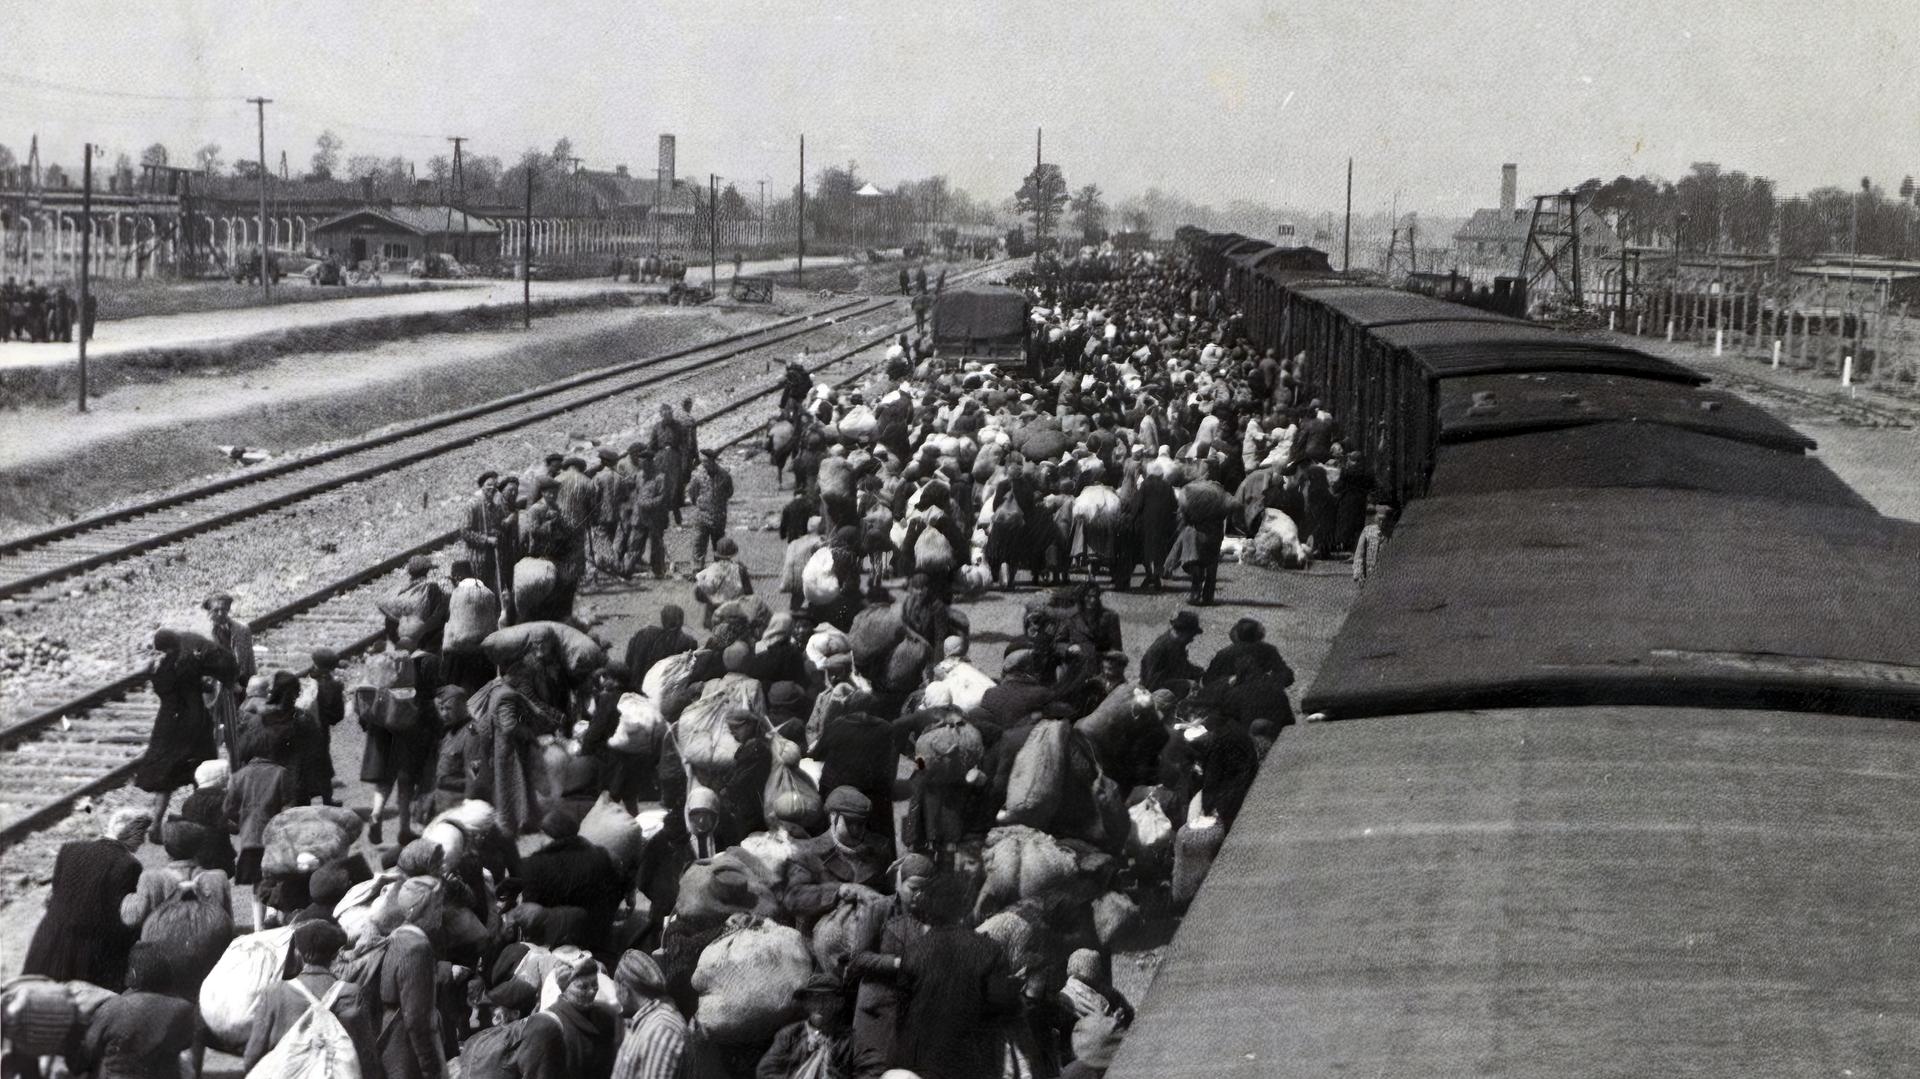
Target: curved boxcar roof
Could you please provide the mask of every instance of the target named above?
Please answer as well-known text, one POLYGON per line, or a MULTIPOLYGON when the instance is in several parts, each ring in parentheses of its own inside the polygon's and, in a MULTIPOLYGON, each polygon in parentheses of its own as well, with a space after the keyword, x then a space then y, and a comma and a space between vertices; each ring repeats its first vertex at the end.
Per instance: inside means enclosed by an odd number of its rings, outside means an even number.
POLYGON ((1305 698, 1306 708, 1338 718, 1517 704, 1660 703, 1719 706, 1761 705, 1810 711, 1920 715, 1920 604, 1893 599, 1912 596, 1920 552, 1920 525, 1827 505, 1660 489, 1550 489, 1419 500, 1412 504, 1305 698))
POLYGON ((1906 1074, 1920 1054, 1920 791, 1920 723, 1757 711, 1601 707, 1432 714, 1290 728, 1283 732, 1141 1006, 1108 1079, 1395 1077, 1751 1076, 1906 1074))
POLYGON ((1441 441, 1456 441, 1609 421, 1623 421, 1677 427, 1797 453, 1815 448, 1815 442, 1766 411, 1724 391, 1619 375, 1554 371, 1447 378, 1439 384, 1439 413, 1441 441))
POLYGON ((1251 268, 1269 275, 1277 272, 1333 274, 1327 252, 1309 246, 1287 247, 1277 246, 1258 256, 1251 268))
POLYGON ((1504 491, 1597 487, 1666 488, 1814 503, 1870 513, 1874 507, 1815 457, 1676 427, 1627 422, 1598 422, 1441 445, 1428 494, 1435 497, 1487 494, 1504 491))
POLYGON ((1268 256, 1279 249, 1277 245, 1264 241, 1253 241, 1257 246, 1240 246, 1230 259, 1242 270, 1251 269, 1268 256))
POLYGON ((1300 289, 1299 293, 1339 313, 1359 326, 1372 327, 1408 323, 1452 322, 1491 323, 1523 328, 1540 333, 1553 333, 1548 329, 1505 316, 1452 303, 1416 293, 1374 286, 1329 289, 1300 289))
POLYGON ((1222 244, 1219 250, 1223 256, 1232 258, 1269 247, 1275 246, 1265 241, 1241 236, 1234 234, 1237 238, 1229 242, 1222 244))
POLYGON ((1560 371, 1632 374, 1700 385, 1708 379, 1689 367, 1634 349, 1509 320, 1472 322, 1457 319, 1381 325, 1372 331, 1383 344, 1403 349, 1425 368, 1430 377, 1447 378, 1506 372, 1560 371))

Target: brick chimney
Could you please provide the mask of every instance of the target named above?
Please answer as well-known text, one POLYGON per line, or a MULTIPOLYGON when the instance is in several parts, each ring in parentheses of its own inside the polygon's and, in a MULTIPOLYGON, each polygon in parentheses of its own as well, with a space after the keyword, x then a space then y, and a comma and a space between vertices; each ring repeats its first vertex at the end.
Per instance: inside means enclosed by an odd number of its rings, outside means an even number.
POLYGON ((1516 209, 1517 199, 1517 164, 1509 163, 1502 166, 1500 205, 1503 217, 1511 217, 1516 209))

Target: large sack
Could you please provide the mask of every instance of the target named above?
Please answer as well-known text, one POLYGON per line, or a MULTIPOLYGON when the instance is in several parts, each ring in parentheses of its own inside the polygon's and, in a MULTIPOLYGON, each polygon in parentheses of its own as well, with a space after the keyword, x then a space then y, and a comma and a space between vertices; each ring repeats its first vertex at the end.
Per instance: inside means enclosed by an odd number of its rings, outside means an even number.
POLYGON ((840 595, 840 581, 835 571, 833 553, 830 547, 821 547, 810 556, 801 573, 802 596, 809 605, 820 606, 834 602, 840 595))
POLYGON ((1163 879, 1170 869, 1175 829, 1159 800, 1148 796, 1128 810, 1130 828, 1125 851, 1145 879, 1163 879))
POLYGON ((569 625, 562 623, 551 623, 560 654, 570 675, 578 680, 606 665, 607 659, 604 649, 589 635, 569 625))
POLYGON ((728 729, 727 720, 735 706, 731 698, 706 694, 686 706, 674 724, 674 733, 682 762, 709 786, 721 786, 719 781, 732 766, 734 755, 741 746, 728 729))
POLYGON ((817 482, 820 493, 825 498, 852 499, 855 492, 855 480, 851 462, 844 458, 828 456, 821 460, 817 475, 817 482))
POLYGON ((233 939, 202 985, 199 996, 200 1013, 215 1046, 235 1054, 243 1051, 259 999, 273 985, 279 982, 293 933, 292 925, 258 931, 233 939))
POLYGON ((417 643, 439 626, 444 625, 449 613, 442 605, 445 600, 437 582, 426 577, 409 581, 376 605, 383 615, 396 622, 398 635, 412 637, 417 643))
POLYGON ((195 992, 222 956, 233 936, 233 917, 227 903, 198 895, 198 879, 186 879, 177 884, 175 894, 149 913, 140 927, 140 941, 155 947, 171 964, 175 986, 182 991, 195 992))
POLYGON ((864 405, 854 405, 839 419, 838 428, 843 439, 863 443, 870 441, 878 426, 878 418, 872 409, 864 405))
POLYGON ((607 746, 618 752, 636 754, 647 752, 655 746, 666 724, 657 703, 639 694, 623 693, 617 702, 618 724, 615 731, 608 737, 607 746))
POLYGON ((790 448, 794 443, 796 432, 792 422, 784 419, 772 421, 768 428, 767 445, 769 452, 777 456, 790 448))
POLYGON ((798 1013, 792 996, 808 982, 813 968, 806 941, 797 930, 761 919, 739 918, 730 920, 730 930, 702 951, 690 984, 699 995, 696 1019, 708 1036, 724 1044, 763 1043, 798 1013))
POLYGON ((513 569, 512 587, 516 611, 531 611, 539 609, 553 593, 558 583, 557 567, 546 559, 527 557, 516 563, 513 569))
POLYGON ((411 732, 418 726, 421 703, 417 700, 416 670, 410 654, 397 650, 387 650, 369 655, 350 691, 355 717, 391 733, 402 734, 411 732))
POLYGON ((1244 549, 1243 559, 1250 564, 1267 568, 1304 568, 1309 564, 1310 554, 1299 534, 1298 526, 1291 516, 1280 510, 1264 510, 1260 525, 1251 542, 1244 549))
POLYGON ((1181 511, 1187 522, 1193 525, 1209 525, 1226 520, 1233 510, 1232 497, 1218 484, 1209 480, 1200 480, 1185 484, 1180 497, 1181 511))
POLYGON ((351 945, 359 946, 377 933, 372 917, 376 905, 387 888, 397 884, 402 875, 396 870, 353 884, 335 907, 333 913, 334 919, 346 934, 351 945))
POLYGON ((952 572, 955 561, 955 554, 949 541, 943 533, 932 527, 926 527, 921 531, 914 544, 914 564, 916 571, 926 573, 935 578, 943 577, 952 572))
POLYGON ((1096 483, 1085 487, 1074 499, 1073 517, 1076 521, 1087 525, 1102 526, 1117 523, 1123 511, 1123 506, 1118 494, 1110 487, 1096 483))
POLYGON ((290 875, 296 872, 298 855, 309 852, 322 864, 345 857, 365 824, 357 813, 344 807, 306 805, 289 807, 269 819, 263 834, 265 846, 261 870, 268 876, 290 875))
POLYGON ((748 594, 739 596, 718 605, 714 612, 715 622, 734 621, 744 624, 748 630, 748 640, 759 639, 771 621, 772 611, 760 596, 748 594))
POLYGON ((625 810, 624 806, 603 794, 580 821, 579 837, 609 854, 623 878, 630 876, 638 866, 646 841, 646 836, 641 822, 625 810))
POLYGON ((741 567, 729 559, 718 559, 701 568, 695 578, 695 596, 711 604, 723 604, 744 594, 745 584, 741 567))
POLYGON ((1184 908, 1194 899, 1224 841, 1226 831, 1217 817, 1195 816, 1179 829, 1174 844, 1171 896, 1176 908, 1184 908))
POLYGON ((337 982, 318 998, 302 983, 294 979, 288 982, 307 1000, 307 1008, 296 1022, 247 1074, 247 1079, 362 1079, 357 1050, 351 1037, 331 1009, 347 983, 337 982))
POLYGON ((812 558, 825 544, 824 538, 816 534, 810 533, 790 541, 787 545, 783 559, 780 577, 780 591, 790 595, 804 595, 803 574, 812 558))
POLYGON ((1028 427, 1015 440, 1015 447, 1031 461, 1047 461, 1058 457, 1073 447, 1074 439, 1070 434, 1054 429, 1028 427))
POLYGON ((1096 936, 1103 950, 1110 950, 1114 943, 1137 929, 1142 922, 1142 913, 1139 905, 1123 893, 1115 891, 1105 893, 1092 902, 1092 914, 1096 936))
POLYGON ((674 655, 658 661, 644 673, 640 692, 650 700, 663 704, 677 690, 686 685, 699 657, 697 650, 674 655))
MULTIPOLYGON (((622 1004, 618 987, 603 966, 598 972, 594 1003, 618 1012, 622 1004)), ((543 1011, 550 1009, 560 998, 561 990, 558 981, 559 967, 547 971, 540 983, 539 1008, 543 1011)), ((579 955, 572 963, 590 957, 588 953, 574 949, 579 955)), ((560 954, 568 949, 556 949, 556 954, 560 954)))
POLYGON ((902 622, 897 607, 893 605, 867 606, 855 616, 848 633, 856 669, 866 671, 887 662, 908 631, 902 622))
POLYGON ((963 782, 970 771, 980 766, 985 756, 984 741, 980 731, 955 712, 928 727, 914 741, 914 754, 928 782, 953 784, 963 782))
POLYGON ((1035 725, 1015 757, 1007 788, 1003 817, 1009 823, 1044 829, 1050 825, 1061 803, 1066 780, 1071 728, 1065 719, 1045 719, 1035 725))
POLYGON ((859 953, 873 950, 878 944, 891 904, 887 897, 866 887, 856 885, 857 893, 837 897, 833 907, 815 923, 811 935, 813 955, 822 970, 837 971, 845 960, 859 953))
POLYGON ((830 623, 821 622, 809 638, 805 648, 805 655, 810 666, 816 671, 824 669, 826 661, 833 656, 851 653, 851 641, 845 633, 830 623))
POLYGON ((0 1023, 13 1053, 28 1056, 64 1055, 78 1047, 99 1006, 118 994, 83 981, 57 982, 40 976, 28 975, 9 981, 0 993, 0 1023))
POLYGON ((1076 722, 1075 727, 1097 744, 1105 742, 1109 737, 1127 728, 1133 718, 1152 706, 1152 695, 1134 682, 1126 681, 1117 686, 1106 695, 1092 713, 1076 722))
POLYGON ((605 651, 589 635, 567 624, 534 620, 494 631, 483 639, 481 647, 487 658, 499 667, 508 667, 524 658, 539 657, 562 663, 573 677, 580 678, 606 665, 605 651))
POLYGON ((933 659, 932 645, 918 634, 906 629, 902 639, 888 658, 882 690, 896 693, 908 692, 920 686, 922 677, 933 659))
POLYGON ((815 783, 797 766, 798 749, 790 740, 775 736, 774 762, 763 790, 762 816, 769 822, 776 820, 799 826, 809 834, 816 832, 823 821, 823 801, 815 783), (782 748, 791 748, 795 763, 784 763, 782 748))
POLYGON ((770 894, 781 888, 788 866, 799 852, 795 838, 785 830, 755 832, 742 839, 740 843, 724 852, 724 856, 734 859, 747 868, 751 877, 765 887, 770 894))
POLYGON ((1020 901, 1071 888, 1080 869, 1080 861, 1075 851, 1054 837, 1029 827, 1017 825, 992 829, 982 857, 985 876, 975 913, 981 916, 1020 901))
POLYGON ((445 862, 450 865, 460 862, 479 841, 494 831, 497 826, 497 815, 493 807, 485 801, 469 799, 437 815, 422 832, 421 837, 433 841, 443 849, 445 862))
POLYGON ((773 891, 774 886, 764 862, 749 852, 734 846, 709 859, 689 865, 682 873, 673 913, 693 924, 712 927, 737 914, 750 914, 761 917, 778 917, 782 909, 773 891), (746 876, 752 898, 752 909, 746 909, 719 893, 713 885, 714 871, 729 866, 738 869, 746 876))
POLYGON ((995 682, 967 660, 961 659, 944 660, 936 670, 939 683, 947 688, 953 706, 964 712, 979 707, 986 691, 994 687, 995 682))
POLYGON ((496 629, 499 618, 499 600, 492 590, 478 580, 470 578, 461 582, 454 589, 450 598, 448 620, 443 637, 443 651, 453 653, 470 653, 478 650, 485 637, 496 629))

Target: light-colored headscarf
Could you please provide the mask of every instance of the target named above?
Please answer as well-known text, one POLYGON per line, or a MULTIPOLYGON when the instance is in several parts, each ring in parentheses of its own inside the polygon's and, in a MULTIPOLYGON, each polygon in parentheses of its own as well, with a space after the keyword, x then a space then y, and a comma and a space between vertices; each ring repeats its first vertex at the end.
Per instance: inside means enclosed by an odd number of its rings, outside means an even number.
POLYGON ((104 837, 132 847, 140 845, 152 824, 152 817, 147 811, 131 807, 123 807, 112 812, 108 818, 102 833, 104 837))

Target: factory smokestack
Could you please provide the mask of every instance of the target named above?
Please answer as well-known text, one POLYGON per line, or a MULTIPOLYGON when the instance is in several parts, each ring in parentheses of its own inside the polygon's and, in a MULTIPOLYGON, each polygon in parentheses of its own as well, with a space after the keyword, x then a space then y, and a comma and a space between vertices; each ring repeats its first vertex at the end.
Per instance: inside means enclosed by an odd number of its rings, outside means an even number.
POLYGON ((1517 203, 1517 164, 1510 163, 1502 166, 1500 206, 1503 216, 1510 217, 1514 213, 1517 203))

